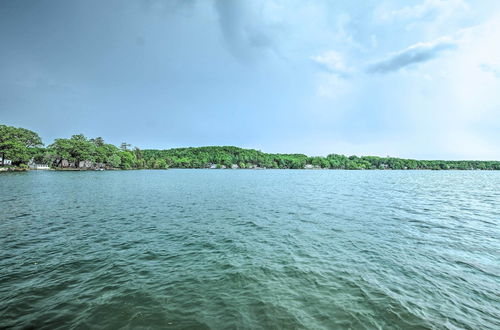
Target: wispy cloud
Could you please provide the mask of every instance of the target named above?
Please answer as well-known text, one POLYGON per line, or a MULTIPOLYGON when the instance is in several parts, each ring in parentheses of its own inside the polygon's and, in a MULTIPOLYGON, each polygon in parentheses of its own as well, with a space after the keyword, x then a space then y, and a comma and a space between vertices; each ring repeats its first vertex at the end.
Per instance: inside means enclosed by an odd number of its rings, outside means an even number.
POLYGON ((403 68, 429 61, 435 58, 444 51, 454 49, 458 46, 455 41, 445 38, 437 40, 439 41, 425 43, 418 43, 391 55, 368 66, 365 72, 379 74, 384 74, 397 71, 403 68))
POLYGON ((347 78, 350 76, 351 70, 346 64, 341 53, 334 51, 330 51, 316 56, 310 57, 321 69, 334 74, 338 76, 343 78, 347 78))

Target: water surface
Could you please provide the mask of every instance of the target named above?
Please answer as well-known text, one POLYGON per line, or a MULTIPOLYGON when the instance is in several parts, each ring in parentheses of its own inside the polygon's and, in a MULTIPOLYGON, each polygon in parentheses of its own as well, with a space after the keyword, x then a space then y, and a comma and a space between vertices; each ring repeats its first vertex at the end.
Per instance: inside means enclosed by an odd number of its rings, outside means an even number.
POLYGON ((306 329, 352 328, 357 329, 500 329, 500 172, 460 171, 408 171, 190 170, 143 171, 0 173, 0 327, 53 329, 88 328, 257 329, 261 328, 306 329))

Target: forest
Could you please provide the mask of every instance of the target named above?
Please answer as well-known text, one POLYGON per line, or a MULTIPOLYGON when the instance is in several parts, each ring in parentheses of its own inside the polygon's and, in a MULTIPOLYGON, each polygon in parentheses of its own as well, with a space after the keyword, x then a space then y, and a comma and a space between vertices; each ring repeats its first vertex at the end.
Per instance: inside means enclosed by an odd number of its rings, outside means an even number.
POLYGON ((463 160, 458 161, 436 160, 420 160, 372 156, 348 156, 337 154, 330 154, 326 157, 318 156, 311 157, 303 154, 274 154, 252 149, 245 149, 232 146, 216 146, 177 148, 163 150, 147 149, 142 150, 124 142, 119 147, 105 142, 102 137, 88 138, 81 134, 74 135, 69 138, 58 138, 51 144, 45 146, 37 133, 27 129, 4 125, 0 125, 0 166, 27 169, 33 164, 44 164, 53 169, 157 169, 180 168, 285 169, 331 169, 364 170, 376 169, 389 170, 500 170, 500 161, 485 161, 463 160))

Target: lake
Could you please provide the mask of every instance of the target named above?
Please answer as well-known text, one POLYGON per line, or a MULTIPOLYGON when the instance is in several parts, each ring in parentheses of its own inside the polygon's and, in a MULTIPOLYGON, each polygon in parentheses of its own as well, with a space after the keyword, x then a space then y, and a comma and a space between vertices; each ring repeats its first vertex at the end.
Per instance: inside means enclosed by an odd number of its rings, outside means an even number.
POLYGON ((57 329, 78 328, 107 329, 130 328, 215 329, 377 329, 500 329, 500 172, 476 171, 214 170, 141 170, 135 171, 74 172, 36 171, 0 174, 0 327, 57 329))

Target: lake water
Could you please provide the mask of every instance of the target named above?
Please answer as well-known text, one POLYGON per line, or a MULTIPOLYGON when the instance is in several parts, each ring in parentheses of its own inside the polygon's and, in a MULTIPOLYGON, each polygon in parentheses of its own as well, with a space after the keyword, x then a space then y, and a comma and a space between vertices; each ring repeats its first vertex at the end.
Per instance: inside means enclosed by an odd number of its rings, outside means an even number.
POLYGON ((377 329, 500 329, 500 172, 451 171, 170 170, 166 171, 56 172, 0 173, 0 327, 61 329, 74 328, 110 329, 125 328, 222 329, 377 329))

